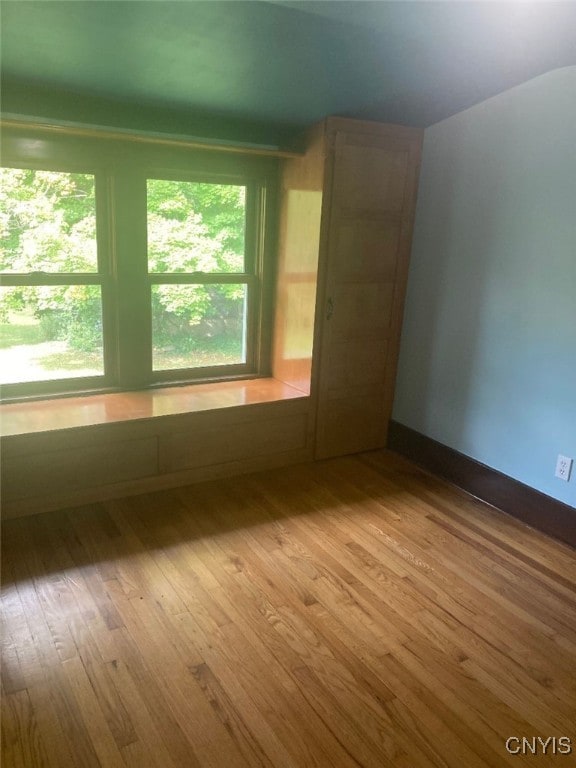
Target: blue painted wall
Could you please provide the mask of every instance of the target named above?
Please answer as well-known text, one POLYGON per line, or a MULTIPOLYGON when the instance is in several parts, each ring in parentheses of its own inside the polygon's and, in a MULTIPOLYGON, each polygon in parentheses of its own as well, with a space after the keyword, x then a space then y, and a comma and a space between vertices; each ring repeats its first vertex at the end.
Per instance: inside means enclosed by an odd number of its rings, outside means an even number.
POLYGON ((393 419, 576 508, 576 466, 569 484, 553 477, 558 452, 576 458, 576 66, 556 70, 514 88, 426 129, 413 247, 393 419))

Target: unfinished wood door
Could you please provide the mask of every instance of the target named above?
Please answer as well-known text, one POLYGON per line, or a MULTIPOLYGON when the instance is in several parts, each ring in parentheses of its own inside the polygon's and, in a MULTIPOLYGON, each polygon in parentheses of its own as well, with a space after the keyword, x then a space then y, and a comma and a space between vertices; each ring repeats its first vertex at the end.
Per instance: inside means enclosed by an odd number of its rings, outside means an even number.
POLYGON ((344 121, 338 121, 332 136, 333 160, 325 270, 326 288, 319 372, 316 457, 322 458, 378 448, 385 444, 392 403, 411 236, 422 132, 413 129, 375 124, 353 123, 346 129, 344 121))

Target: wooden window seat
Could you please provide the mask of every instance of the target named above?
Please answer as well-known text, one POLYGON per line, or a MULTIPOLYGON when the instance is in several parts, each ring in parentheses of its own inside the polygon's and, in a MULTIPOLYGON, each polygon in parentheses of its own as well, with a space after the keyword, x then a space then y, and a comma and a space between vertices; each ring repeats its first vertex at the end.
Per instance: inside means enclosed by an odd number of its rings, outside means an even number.
POLYGON ((2 517, 7 518, 181 485, 200 480, 309 460, 312 456, 313 426, 311 398, 305 393, 272 377, 245 381, 235 381, 148 390, 5 404, 0 406, 0 431, 2 450, 2 517))

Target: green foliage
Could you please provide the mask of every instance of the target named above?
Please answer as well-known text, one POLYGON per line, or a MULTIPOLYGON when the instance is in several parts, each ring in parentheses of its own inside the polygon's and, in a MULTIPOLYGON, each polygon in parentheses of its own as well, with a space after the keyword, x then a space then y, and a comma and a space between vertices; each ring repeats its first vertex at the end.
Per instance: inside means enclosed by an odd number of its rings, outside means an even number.
MULTIPOLYGON (((52 273, 97 272, 95 197, 94 179, 92 175, 0 168, 0 271, 11 273, 47 272, 52 273)), ((244 271, 245 188, 239 186, 163 180, 148 180, 148 263, 150 273, 232 273, 244 271)), ((180 352, 192 350, 199 339, 237 337, 242 331, 244 285, 211 284, 207 285, 159 285, 153 292, 152 307, 155 344, 180 352)), ((7 322, 8 313, 25 312, 37 318, 46 340, 66 340, 72 349, 91 351, 102 344, 101 292, 95 285, 29 287, 3 289, 0 299, 0 321, 7 322)))
POLYGON ((1 168, 0 173, 0 272, 25 273, 34 271, 59 272, 97 272, 94 177, 86 174, 72 174, 20 169, 1 168))
POLYGON ((173 220, 189 225, 193 224, 196 216, 196 222, 203 226, 206 237, 217 242, 220 250, 216 257, 221 272, 237 271, 242 268, 244 247, 245 193, 245 188, 241 186, 151 179, 147 184, 148 206, 149 214, 155 214, 165 220, 173 220))

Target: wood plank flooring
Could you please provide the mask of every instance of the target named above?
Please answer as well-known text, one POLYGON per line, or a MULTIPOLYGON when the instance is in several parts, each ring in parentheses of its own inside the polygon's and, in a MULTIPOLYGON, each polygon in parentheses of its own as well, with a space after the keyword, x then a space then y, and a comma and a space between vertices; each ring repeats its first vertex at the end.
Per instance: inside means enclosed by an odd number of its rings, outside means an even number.
POLYGON ((477 768, 531 765, 560 767, 576 765, 576 553, 422 472, 404 460, 384 451, 288 468, 11 521, 3 524, 3 656, 2 765, 6 768, 177 767, 186 768, 477 768), (536 754, 510 754, 505 747, 509 737, 556 737, 536 754), (559 737, 571 738, 572 754, 564 754, 567 742, 559 737))

